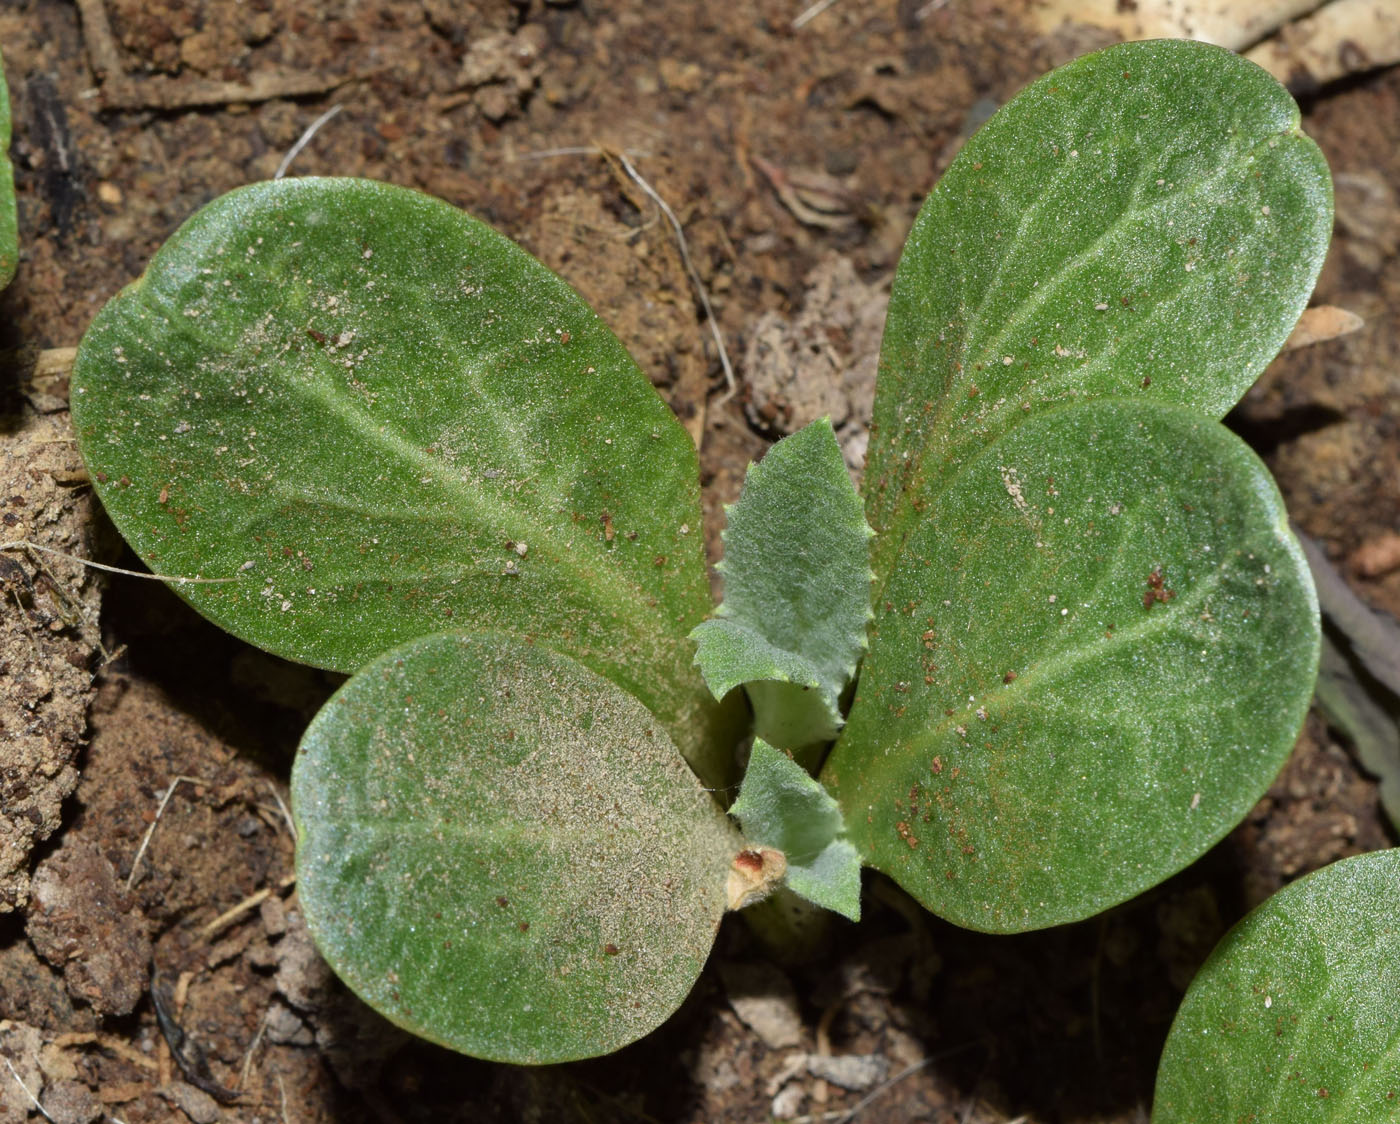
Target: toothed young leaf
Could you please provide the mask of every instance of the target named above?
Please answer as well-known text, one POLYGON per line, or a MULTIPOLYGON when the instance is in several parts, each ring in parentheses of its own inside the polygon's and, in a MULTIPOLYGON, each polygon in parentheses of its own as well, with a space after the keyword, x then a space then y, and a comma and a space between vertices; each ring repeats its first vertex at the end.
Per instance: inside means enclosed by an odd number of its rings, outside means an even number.
POLYGON ((1222 939, 1188 990, 1169 1034, 1159 1068, 1152 1117, 1153 1124, 1194 1124, 1205 1121, 1267 1121, 1271 1124, 1363 1124, 1400 1119, 1400 867, 1400 851, 1388 850, 1339 861, 1286 887, 1255 909, 1222 939))
POLYGON ((646 1034, 675 1011, 700 974, 722 915, 729 864, 744 844, 652 715, 637 700, 569 657, 502 635, 448 633, 419 638, 380 656, 348 681, 318 714, 303 739, 292 775, 299 897, 317 945, 340 977, 373 1008, 417 1035, 476 1057, 520 1063, 555 1062, 610 1052, 646 1034))
POLYGON ((879 535, 872 549, 878 587, 899 566, 902 540, 935 508, 939 486, 998 435, 1059 404, 1109 396, 1176 402, 1219 418, 1275 356, 1304 306, 1323 262, 1332 224, 1331 186, 1325 159, 1300 129, 1299 110, 1283 87, 1258 66, 1213 45, 1166 40, 1121 44, 1076 60, 1042 77, 1000 110, 968 143, 928 197, 905 246, 893 287, 882 351, 867 472, 867 516, 879 535))
POLYGON ((938 497, 937 515, 914 527, 879 605, 848 724, 820 775, 839 803, 863 860, 891 876, 930 910, 963 926, 990 931, 1019 931, 1079 920, 1127 899, 1187 865, 1228 832, 1264 792, 1286 759, 1307 709, 1318 658, 1318 611, 1309 573, 1267 469, 1237 437, 1197 411, 1164 403, 1106 400, 1042 412, 967 461, 938 497))
POLYGON ((418 192, 359 179, 297 179, 251 185, 214 200, 167 240, 144 274, 104 308, 82 341, 71 386, 74 426, 96 490, 124 537, 156 572, 238 578, 233 584, 177 585, 175 591, 220 626, 279 655, 348 672, 399 641, 459 625, 506 630, 567 652, 643 700, 693 759, 713 738, 716 709, 694 669, 687 634, 711 606, 703 559, 696 455, 690 439, 615 337, 563 281, 513 243, 454 207, 418 192))
POLYGON ((740 500, 729 509, 723 562, 724 600, 713 618, 699 625, 692 634, 698 645, 696 663, 717 700, 739 685, 748 685, 758 736, 783 749, 795 749, 832 739, 841 726, 839 696, 852 676, 865 644, 865 630, 870 614, 869 531, 829 419, 822 419, 773 445, 760 463, 750 466, 740 500))
POLYGON ((5 288, 14 276, 18 259, 17 216, 12 167, 9 156, 9 149, 11 137, 11 111, 2 57, 0 57, 0 289, 5 288))
POLYGON ((858 922, 860 915, 860 858, 854 846, 844 838, 845 826, 838 803, 795 760, 756 737, 738 799, 730 808, 730 815, 738 818, 750 842, 782 851, 787 861, 785 883, 789 890, 816 904, 858 922))

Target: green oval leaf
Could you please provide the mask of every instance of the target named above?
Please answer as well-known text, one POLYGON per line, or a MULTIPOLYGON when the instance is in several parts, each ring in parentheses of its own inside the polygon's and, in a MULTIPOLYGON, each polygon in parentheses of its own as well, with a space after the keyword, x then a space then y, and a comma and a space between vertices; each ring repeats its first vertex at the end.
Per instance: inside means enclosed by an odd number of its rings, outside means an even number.
POLYGON ((1221 417, 1276 354, 1303 308, 1322 264, 1332 225, 1330 178, 1322 154, 1300 131, 1298 109, 1285 90, 1262 69, 1222 49, 1188 40, 1126 43, 1075 60, 1036 81, 1002 109, 970 140, 925 202, 901 258, 888 311, 866 478, 868 519, 880 535, 874 546, 876 581, 884 581, 908 527, 920 517, 911 505, 993 438, 1045 408, 1086 397, 1128 396, 1179 402, 1221 417))
POLYGON ((5 288, 13 277, 16 270, 18 259, 17 217, 12 167, 9 156, 9 149, 11 137, 11 111, 3 64, 3 57, 0 57, 0 289, 5 288))
POLYGON ((748 684, 757 735, 784 750, 830 741, 841 727, 840 695, 853 676, 866 642, 865 629, 870 616, 869 530, 829 419, 822 419, 777 442, 759 463, 749 466, 740 500, 728 509, 724 559, 717 568, 724 576, 725 597, 713 618, 700 624, 691 634, 697 643, 696 663, 716 699, 739 686, 748 684))
POLYGON ((614 336, 564 282, 510 241, 457 209, 421 193, 367 181, 299 179, 253 185, 217 199, 188 221, 159 251, 144 276, 106 306, 82 341, 73 378, 73 419, 96 489, 121 532, 153 570, 170 575, 240 576, 237 583, 175 587, 200 612, 232 632, 279 655, 348 672, 404 639, 460 625, 509 630, 566 651, 643 699, 689 753, 703 742, 716 710, 692 666, 687 633, 708 611, 695 452, 689 438, 614 336))
POLYGON ((1152 1117, 1154 1124, 1195 1124, 1207 1121, 1267 1121, 1271 1124, 1363 1124, 1400 1119, 1400 898, 1400 851, 1390 850, 1342 860, 1288 886, 1254 910, 1225 936, 1191 985, 1170 1031, 1159 1070, 1152 1117))
POLYGON ((743 843, 651 715, 636 700, 571 659, 507 636, 440 634, 412 641, 377 658, 340 689, 308 728, 292 774, 299 892, 313 936, 331 966, 361 997, 394 1022, 423 1037, 481 1058, 547 1063, 609 1052, 649 1032, 680 1005, 701 971, 723 912, 728 865, 743 843))
POLYGON ((1271 478, 1247 447, 1219 424, 1186 407, 1108 399, 1047 412, 1011 431, 969 463, 939 499, 937 514, 914 527, 880 603, 848 724, 822 773, 865 860, 897 880, 929 909, 966 927, 1013 932, 1076 920, 1127 899, 1191 862, 1242 818, 1282 766, 1306 711, 1317 664, 1319 624, 1311 580, 1271 478))

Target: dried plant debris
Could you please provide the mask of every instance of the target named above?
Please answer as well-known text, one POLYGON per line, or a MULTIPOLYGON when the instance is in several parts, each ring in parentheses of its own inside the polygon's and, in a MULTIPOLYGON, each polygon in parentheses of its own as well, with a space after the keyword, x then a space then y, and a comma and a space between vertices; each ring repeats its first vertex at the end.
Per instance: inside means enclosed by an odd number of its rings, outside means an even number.
POLYGON ((1339 79, 1396 63, 1400 58, 1400 10, 1389 0, 1331 0, 1309 15, 1281 28, 1279 33, 1248 51, 1246 55, 1294 90, 1307 90, 1339 79))
POLYGON ((1316 585, 1319 601, 1327 623, 1316 691, 1317 701, 1332 722, 1351 740, 1362 767, 1380 779, 1381 802, 1394 825, 1400 829, 1400 627, 1392 617, 1373 611, 1355 594, 1313 541, 1299 533, 1316 585))
POLYGON ((849 258, 831 254, 815 265, 804 280, 806 291, 802 308, 792 318, 773 311, 760 317, 749 339, 744 365, 749 394, 747 409, 752 421, 778 433, 791 433, 824 416, 830 416, 848 466, 857 472, 864 462, 881 336, 889 294, 887 282, 869 283, 861 280, 849 258))

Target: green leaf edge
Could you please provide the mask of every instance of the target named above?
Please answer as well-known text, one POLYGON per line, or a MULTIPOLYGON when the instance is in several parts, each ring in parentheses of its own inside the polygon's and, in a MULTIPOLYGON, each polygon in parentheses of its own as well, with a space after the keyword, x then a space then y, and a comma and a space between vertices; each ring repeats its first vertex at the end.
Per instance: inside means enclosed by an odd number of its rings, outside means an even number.
MULTIPOLYGON (((404 209, 406 199, 451 223, 465 222, 473 238, 511 258, 511 266, 544 278, 571 297, 569 312, 586 322, 589 335, 616 348, 616 360, 627 368, 617 373, 635 384, 634 396, 647 402, 654 445, 658 438, 681 463, 685 495, 684 509, 675 511, 677 527, 700 524, 698 458, 692 441, 612 331, 570 286, 511 239, 448 202, 415 190, 377 181, 349 178, 302 177, 250 184, 221 195, 187 218, 155 253, 142 276, 123 289, 98 314, 79 348, 73 379, 73 414, 81 451, 93 471, 94 487, 119 529, 154 569, 169 573, 171 567, 149 557, 147 547, 165 547, 167 541, 148 535, 149 525, 168 514, 157 508, 126 508, 117 474, 102 472, 97 443, 107 440, 106 426, 88 424, 91 396, 85 394, 88 378, 96 378, 111 358, 98 345, 133 312, 145 313, 145 304, 126 305, 152 277, 168 276, 175 287, 210 239, 222 238, 229 223, 253 213, 269 218, 280 210, 331 199, 353 209, 384 199, 389 208, 404 209)), ((670 565, 655 572, 675 575, 668 598, 676 602, 674 626, 647 635, 659 659, 649 668, 647 683, 625 669, 637 644, 594 644, 591 663, 629 692, 643 696, 660 713, 695 769, 712 785, 723 788, 735 779, 728 749, 739 727, 738 707, 716 708, 693 669, 685 632, 710 608, 701 536, 682 531, 662 548, 670 565)), ((300 635, 281 640, 276 632, 244 627, 242 607, 224 604, 215 594, 233 586, 175 585, 173 590, 205 617, 244 640, 282 657, 349 673, 382 650, 412 637, 406 630, 382 643, 375 632, 361 628, 359 634, 369 638, 352 651, 344 646, 334 659, 308 647, 300 635)), ((577 645, 540 627, 524 629, 533 639, 578 656, 577 645)), ((453 627, 449 620, 424 620, 416 635, 453 627)), ((617 602, 643 614, 646 596, 617 602)), ((154 497, 156 482, 139 480, 154 497)), ((342 617, 353 624, 355 613, 347 608, 342 617)))
MULTIPOLYGON (((296 866, 300 880, 299 899, 309 929, 317 948, 343 982, 385 1019, 416 1036, 446 1048, 488 1061, 533 1065, 558 1063, 595 1057, 621 1048, 652 1032, 678 1009, 699 977, 725 911, 725 888, 731 855, 742 849, 743 841, 730 819, 710 799, 703 802, 713 810, 715 829, 728 842, 723 862, 715 862, 709 912, 713 917, 709 944, 700 956, 689 985, 648 1019, 648 1025, 595 1046, 596 1036, 577 1048, 549 1053, 483 1049, 463 1038, 417 1022, 364 988, 357 972, 348 964, 338 939, 330 939, 315 878, 308 874, 307 850, 324 839, 312 825, 320 810, 308 811, 308 773, 313 741, 339 718, 338 706, 376 676, 385 676, 387 669, 434 646, 457 644, 500 645, 515 654, 521 651, 521 639, 510 634, 450 631, 416 637, 378 656, 343 684, 308 725, 294 761, 290 789, 297 840, 296 866)), ((541 656, 542 662, 570 670, 604 691, 629 700, 638 713, 650 715, 637 700, 612 682, 569 656, 547 648, 526 646, 528 659, 541 656)), ((698 789, 698 784, 677 748, 677 765, 698 789)), ((668 918, 662 935, 674 935, 675 918, 668 918)), ((687 849, 698 839, 686 836, 687 849)), ((663 742, 668 741, 664 730, 657 730, 663 742)), ((674 955, 674 950, 664 950, 663 955, 674 955)))
POLYGON ((835 799, 790 756, 756 737, 738 799, 730 808, 730 814, 739 820, 747 837, 756 844, 782 851, 787 861, 785 885, 796 895, 856 922, 860 919, 861 859, 854 845, 845 839, 844 815, 835 799))
MULTIPOLYGON (((1063 76, 1102 67, 1104 72, 1132 67, 1134 60, 1145 56, 1217 58, 1223 68, 1236 69, 1240 82, 1253 81, 1274 98, 1279 127, 1272 138, 1287 137, 1312 164, 1318 178, 1308 189, 1315 192, 1316 217, 1310 252, 1302 263, 1308 282, 1298 287, 1290 306, 1264 342, 1251 348, 1242 369, 1237 355, 1228 373, 1233 389, 1209 402, 1178 400, 1213 417, 1222 417, 1277 353, 1307 303, 1326 256, 1333 219, 1331 172, 1318 146, 1302 131, 1300 110, 1288 91, 1260 66, 1226 49, 1194 40, 1159 39, 1121 43, 1078 57, 1036 79, 1000 108, 991 120, 971 137, 927 197, 911 231, 912 242, 944 194, 984 158, 996 158, 997 121, 1024 99, 1028 102, 1053 90, 1063 76), (1241 369, 1252 373, 1246 382, 1241 369)), ((890 442, 898 439, 899 412, 917 413, 916 405, 905 398, 890 401, 889 377, 877 383, 870 451, 866 468, 866 516, 878 532, 871 549, 877 600, 899 558, 900 524, 909 517, 901 499, 905 487, 894 487, 892 477, 904 478, 911 459, 922 461, 929 442, 904 450, 902 468, 890 442)), ((899 323, 902 306, 901 283, 914 269, 908 241, 896 272, 881 356, 881 372, 908 367, 895 352, 891 328, 899 323)), ((964 395, 971 374, 950 378, 946 393, 964 395)), ((902 394, 917 374, 906 373, 902 394)), ((981 400, 996 396, 995 384, 981 400)), ((981 388, 995 373, 989 367, 981 388)), ((1161 390, 1159 385, 1150 392, 1155 398, 1161 390)), ((1018 416, 1010 425, 1013 429, 1023 418, 1018 416)), ((1122 388, 1107 396, 1121 396, 1122 388)))
POLYGON ((739 686, 748 685, 758 736, 785 750, 833 739, 843 724, 840 700, 868 644, 866 628, 873 615, 870 606, 869 542, 874 533, 864 519, 862 502, 852 483, 829 417, 823 417, 775 443, 759 462, 749 464, 740 500, 725 508, 730 520, 722 535, 726 556, 715 568, 725 579, 725 597, 715 613, 689 634, 696 643, 695 663, 716 700, 739 686), (811 562, 777 589, 762 571, 787 571, 794 551, 811 562), (803 513, 802 526, 775 526, 773 520, 791 512, 803 513))
MULTIPOLYGON (((942 907, 933 898, 925 899, 917 890, 903 884, 897 864, 875 861, 868 853, 862 856, 863 862, 894 880, 931 912, 964 928, 996 934, 1018 933, 1083 920, 1134 897, 1176 873, 1224 838, 1244 817, 1286 761, 1307 713, 1312 697, 1311 689, 1299 692, 1291 705, 1293 735, 1279 745, 1276 768, 1258 786, 1258 795, 1239 804, 1238 815, 1228 823, 1222 823, 1204 844, 1163 874, 1128 890, 1099 894, 1085 907, 1027 925, 1013 922, 992 923, 970 913, 942 907)), ((1059 406, 1036 414, 1037 421, 1068 411, 1111 408, 1115 400, 1132 409, 1160 410, 1187 418, 1193 417, 1231 437, 1236 448, 1249 453, 1262 473, 1258 483, 1265 489, 1274 513, 1273 530, 1278 547, 1291 559, 1310 610, 1307 620, 1310 636, 1310 682, 1315 682, 1321 648, 1321 627, 1317 596, 1304 552, 1288 521, 1281 494, 1267 469, 1249 447, 1226 427, 1180 404, 1160 402, 1146 403, 1136 399, 1096 399, 1059 406)), ((852 726, 847 726, 831 751, 818 777, 835 795, 849 821, 864 812, 864 803, 850 801, 831 766, 844 771, 845 763, 840 756, 852 726)), ((962 464, 958 478, 1018 431, 1012 428, 962 464)), ((903 852, 896 847, 894 854, 903 857, 903 852)), ((903 797, 902 789, 892 795, 903 797)))
MULTIPOLYGON (((1220 1071, 1214 1088, 1228 1096, 1245 1078, 1250 1034, 1270 1045, 1286 1035, 1299 1035, 1276 1072, 1272 1107, 1214 1103, 1210 1119, 1256 1119, 1277 1124, 1395 1120, 1400 1113, 1400 1063, 1395 1060, 1400 1034, 1400 958, 1371 956, 1389 969, 1378 977, 1350 975, 1373 1005, 1389 998, 1390 1020, 1387 1046, 1364 1061, 1352 1087, 1340 1089, 1320 1069, 1318 1052, 1301 1048, 1323 1042, 1325 1058, 1341 1068, 1353 1043, 1338 1044, 1327 1054, 1326 1037, 1344 1034, 1343 1029, 1327 1030, 1320 1037, 1307 1021, 1316 1008, 1291 1016, 1285 995, 1300 983, 1296 977, 1260 981, 1261 968, 1249 969, 1263 958, 1333 977, 1346 950, 1337 948, 1337 937, 1352 937, 1362 920, 1339 900, 1360 892, 1380 917, 1368 926, 1377 944, 1386 936, 1395 947, 1400 929, 1400 848, 1344 858, 1289 884, 1252 910, 1221 939, 1188 988, 1169 1031, 1159 1065, 1151 1120, 1155 1124, 1198 1124, 1199 1116, 1183 1116, 1165 1100, 1183 1085, 1193 1086, 1220 1071), (1389 1053, 1389 1095, 1369 1112, 1345 1097, 1360 1084, 1385 1075, 1384 1069, 1371 1070, 1371 1062, 1389 1053), (1298 1086, 1290 1110, 1282 1104, 1291 1084, 1298 1086), (1289 943, 1280 945, 1278 927, 1288 930, 1289 943)), ((1329 998, 1349 1017, 1359 1000, 1357 990, 1329 998)), ((1269 1063, 1261 1057, 1257 1064, 1270 1071, 1269 1063)))

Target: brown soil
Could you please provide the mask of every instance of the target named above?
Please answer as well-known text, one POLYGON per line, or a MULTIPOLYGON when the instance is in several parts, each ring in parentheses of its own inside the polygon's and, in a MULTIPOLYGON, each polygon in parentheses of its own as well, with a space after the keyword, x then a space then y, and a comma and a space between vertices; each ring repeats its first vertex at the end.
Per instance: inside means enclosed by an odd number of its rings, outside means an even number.
MULTIPOLYGON (((298 917, 284 804, 287 769, 302 727, 334 685, 331 677, 266 657, 217 632, 156 583, 101 578, 40 554, 0 554, 0 756, 0 1048, 55 1121, 412 1121, 764 1121, 775 1105, 830 1120, 866 1095, 841 1088, 918 1066, 860 1111, 866 1121, 1145 1121, 1159 1049, 1184 985, 1227 925, 1286 881, 1333 859, 1393 842, 1371 782, 1320 718, 1310 718, 1286 772, 1229 840, 1164 886, 1092 922, 1009 939, 960 932, 915 908, 888 882, 870 879, 865 922, 838 925, 820 959, 767 971, 781 1034, 737 999, 742 967, 769 960, 742 924, 725 923, 715 959, 682 1011, 651 1038, 602 1060, 530 1070, 472 1061, 408 1040, 344 994, 312 951, 298 917), (873 1056, 865 1070, 791 1062, 800 1053, 873 1056)), ((848 416, 842 440, 857 463, 873 316, 916 207, 963 137, 1034 74, 1066 58, 1071 48, 1021 33, 1014 12, 989 5, 838 4, 797 32, 788 0, 722 5, 463 0, 6 0, 0 30, 14 105, 22 254, 19 276, 0 299, 0 500, 5 532, 86 556, 120 558, 68 444, 65 385, 29 373, 37 349, 73 345, 98 309, 196 207, 229 188, 270 176, 303 129, 331 103, 345 106, 298 157, 295 172, 369 176, 426 189, 491 221, 568 278, 618 332, 701 444, 710 542, 752 456, 813 412, 848 416), (723 377, 669 228, 637 187, 587 149, 596 140, 625 151, 680 218, 741 381, 738 398, 718 406, 723 377), (290 77, 295 95, 239 104, 225 86, 290 77), (86 44, 78 10, 110 17, 112 39, 86 44), (803 351, 829 381, 797 393, 803 351)), ((1317 297, 1365 316, 1361 333, 1284 356, 1231 417, 1275 469, 1296 519, 1342 561, 1400 531, 1400 261, 1400 71, 1365 76, 1313 98, 1305 122, 1337 172, 1338 231, 1317 297)), ((1400 614, 1400 554, 1393 567, 1354 582, 1374 606, 1400 614)), ((0 1119, 22 1119, 31 1106, 6 1071, 0 1075, 0 1119)))

